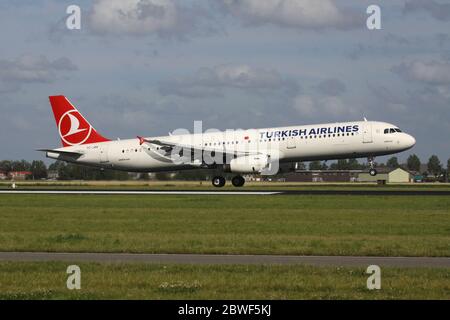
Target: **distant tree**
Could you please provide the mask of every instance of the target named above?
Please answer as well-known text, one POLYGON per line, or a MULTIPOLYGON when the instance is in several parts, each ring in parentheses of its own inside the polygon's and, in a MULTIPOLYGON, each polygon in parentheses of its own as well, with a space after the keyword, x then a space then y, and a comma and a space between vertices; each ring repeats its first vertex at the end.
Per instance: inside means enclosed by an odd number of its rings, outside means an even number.
POLYGON ((12 161, 11 166, 11 171, 29 171, 31 166, 31 165, 28 161, 24 160, 20 160, 22 161, 12 161))
POLYGON ((349 159, 340 159, 336 162, 331 164, 330 167, 331 170, 357 170, 364 169, 366 165, 361 164, 357 159, 353 158, 349 159))
POLYGON ((47 178, 47 168, 44 162, 40 160, 35 160, 31 162, 30 170, 32 173, 31 177, 34 179, 43 179, 47 178))
POLYGON ((48 170, 56 170, 58 173, 58 179, 61 180, 128 180, 129 178, 128 172, 124 171, 120 171, 107 169, 102 169, 94 167, 90 167, 67 163, 61 161, 57 161, 49 165, 48 170))
POLYGON ((48 166, 48 170, 53 170, 51 171, 58 170, 59 165, 63 162, 56 160, 58 161, 56 161, 52 163, 48 166))
POLYGON ((377 162, 376 161, 375 166, 381 168, 385 168, 387 165, 385 163, 381 162, 377 162))
POLYGON ((446 181, 447 183, 450 179, 450 157, 447 161, 447 166, 446 177, 446 181))
POLYGON ((359 163, 357 159, 351 158, 353 159, 349 159, 347 163, 348 170, 355 170, 362 169, 362 165, 359 163))
POLYGON ((149 180, 150 178, 148 173, 140 173, 139 176, 139 178, 137 179, 142 180, 149 180))
POLYGON ((434 175, 434 176, 438 176, 440 175, 442 171, 442 167, 439 159, 436 155, 432 155, 429 159, 428 164, 427 163, 428 172, 434 175))
POLYGON ((304 162, 297 162, 297 170, 306 170, 306 166, 304 162))
POLYGON ((12 170, 12 165, 11 161, 7 160, 4 160, 0 161, 0 171, 8 172, 12 170))
POLYGON ((212 174, 211 170, 205 169, 206 170, 199 169, 195 169, 193 170, 182 170, 177 172, 175 176, 176 181, 177 180, 184 180, 199 181, 208 180, 212 178, 212 174))
POLYGON ((348 163, 347 159, 339 159, 337 162, 337 169, 340 170, 347 170, 348 168, 348 163))
POLYGON ((314 161, 313 161, 309 163, 309 170, 322 170, 322 165, 320 161, 318 160, 314 161))
POLYGON ((156 173, 155 174, 155 178, 158 180, 167 181, 165 180, 170 180, 170 173, 164 172, 158 172, 156 173))
POLYGON ((399 167, 398 158, 396 157, 390 157, 392 158, 388 159, 387 164, 386 162, 387 167, 392 168, 397 168, 399 167))
POLYGON ((419 172, 420 170, 421 163, 419 157, 415 154, 413 154, 409 156, 407 160, 407 167, 410 171, 414 171, 419 172))

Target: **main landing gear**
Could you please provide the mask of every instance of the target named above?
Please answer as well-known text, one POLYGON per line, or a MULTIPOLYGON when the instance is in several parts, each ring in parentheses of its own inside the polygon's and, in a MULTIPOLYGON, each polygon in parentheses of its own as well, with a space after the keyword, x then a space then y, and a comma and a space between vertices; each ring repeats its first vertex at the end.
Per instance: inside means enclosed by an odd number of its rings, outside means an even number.
POLYGON ((368 160, 370 168, 369 173, 371 176, 375 176, 377 175, 377 171, 374 167, 374 157, 369 157, 368 160))
POLYGON ((222 187, 224 186, 226 182, 225 178, 220 176, 217 176, 212 179, 212 185, 215 187, 222 187))
POLYGON ((237 176, 233 177, 231 181, 232 181, 233 186, 238 187, 242 187, 245 183, 245 179, 241 176, 237 176))
MULTIPOLYGON (((225 185, 226 181, 224 177, 220 176, 217 176, 212 179, 212 185, 215 187, 222 187, 225 185)), ((245 183, 245 179, 241 176, 234 176, 231 181, 234 187, 242 187, 245 183)))

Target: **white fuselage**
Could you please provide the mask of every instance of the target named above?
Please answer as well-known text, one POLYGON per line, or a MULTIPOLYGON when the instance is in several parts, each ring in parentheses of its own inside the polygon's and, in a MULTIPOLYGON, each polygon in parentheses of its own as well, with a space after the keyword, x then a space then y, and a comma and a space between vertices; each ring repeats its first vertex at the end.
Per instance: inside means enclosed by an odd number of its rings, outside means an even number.
MULTIPOLYGON (((402 132, 394 125, 385 122, 365 121, 358 122, 332 123, 325 124, 258 129, 165 136, 146 138, 150 141, 162 141, 185 146, 214 153, 240 154, 247 153, 267 155, 282 162, 288 162, 371 157, 396 153, 409 149, 415 144, 415 139, 410 135, 402 132)), ((201 167, 201 161, 183 162, 172 161, 167 155, 167 149, 158 144, 142 143, 138 138, 121 140, 66 147, 57 150, 82 153, 75 161, 69 157, 54 153, 48 152, 47 157, 83 164, 119 170, 143 172, 180 170, 201 167)))

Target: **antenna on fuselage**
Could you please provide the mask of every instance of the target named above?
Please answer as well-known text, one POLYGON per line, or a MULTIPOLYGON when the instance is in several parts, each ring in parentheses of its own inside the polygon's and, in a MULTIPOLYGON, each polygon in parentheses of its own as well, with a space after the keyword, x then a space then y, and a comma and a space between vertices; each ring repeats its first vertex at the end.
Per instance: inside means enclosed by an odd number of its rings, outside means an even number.
POLYGON ((364 121, 367 122, 368 121, 366 117, 363 117, 364 121))

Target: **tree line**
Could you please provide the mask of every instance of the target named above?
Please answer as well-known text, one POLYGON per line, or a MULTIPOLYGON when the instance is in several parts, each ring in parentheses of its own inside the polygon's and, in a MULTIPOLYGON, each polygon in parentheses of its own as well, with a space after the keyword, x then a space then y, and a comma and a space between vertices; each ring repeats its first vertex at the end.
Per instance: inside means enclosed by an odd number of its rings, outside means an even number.
MULTIPOLYGON (((0 172, 7 174, 14 171, 27 171, 31 173, 27 178, 37 180, 49 178, 49 173, 55 174, 59 180, 127 180, 131 178, 127 172, 90 167, 57 161, 47 166, 42 160, 34 160, 30 162, 25 160, 2 160, 0 163, 0 172)), ((440 160, 436 155, 432 155, 425 164, 426 169, 422 171, 422 162, 416 154, 411 154, 407 159, 406 164, 400 165, 397 157, 392 157, 388 159, 386 163, 376 163, 377 168, 383 167, 394 168, 403 167, 408 170, 422 175, 425 177, 432 177, 436 179, 443 179, 448 180, 448 176, 450 171, 450 159, 448 159, 446 165, 442 164, 440 160)), ((309 163, 308 170, 363 170, 368 169, 368 164, 362 163, 355 159, 341 159, 329 164, 322 161, 313 161, 309 163)), ((172 173, 161 172, 154 175, 156 180, 168 180, 172 179, 185 180, 207 180, 220 172, 215 170, 188 170, 172 173)), ((306 170, 306 163, 298 163, 297 170, 306 170)), ((139 179, 149 179, 149 174, 143 173, 139 175, 139 179)))
MULTIPOLYGON (((446 165, 441 164, 440 160, 437 155, 432 155, 425 164, 426 164, 426 169, 422 170, 422 163, 419 157, 415 154, 411 154, 407 159, 406 163, 402 165, 399 162, 397 157, 392 157, 387 160, 386 164, 382 163, 375 163, 377 168, 383 167, 394 168, 402 167, 412 172, 425 176, 425 177, 432 176, 436 178, 443 177, 448 177, 450 170, 450 159, 448 159, 446 165)), ((328 166, 326 162, 316 161, 309 162, 309 170, 362 170, 370 168, 366 163, 362 164, 355 159, 342 159, 332 163, 328 166)), ((302 169, 306 169, 305 164, 302 169)))

